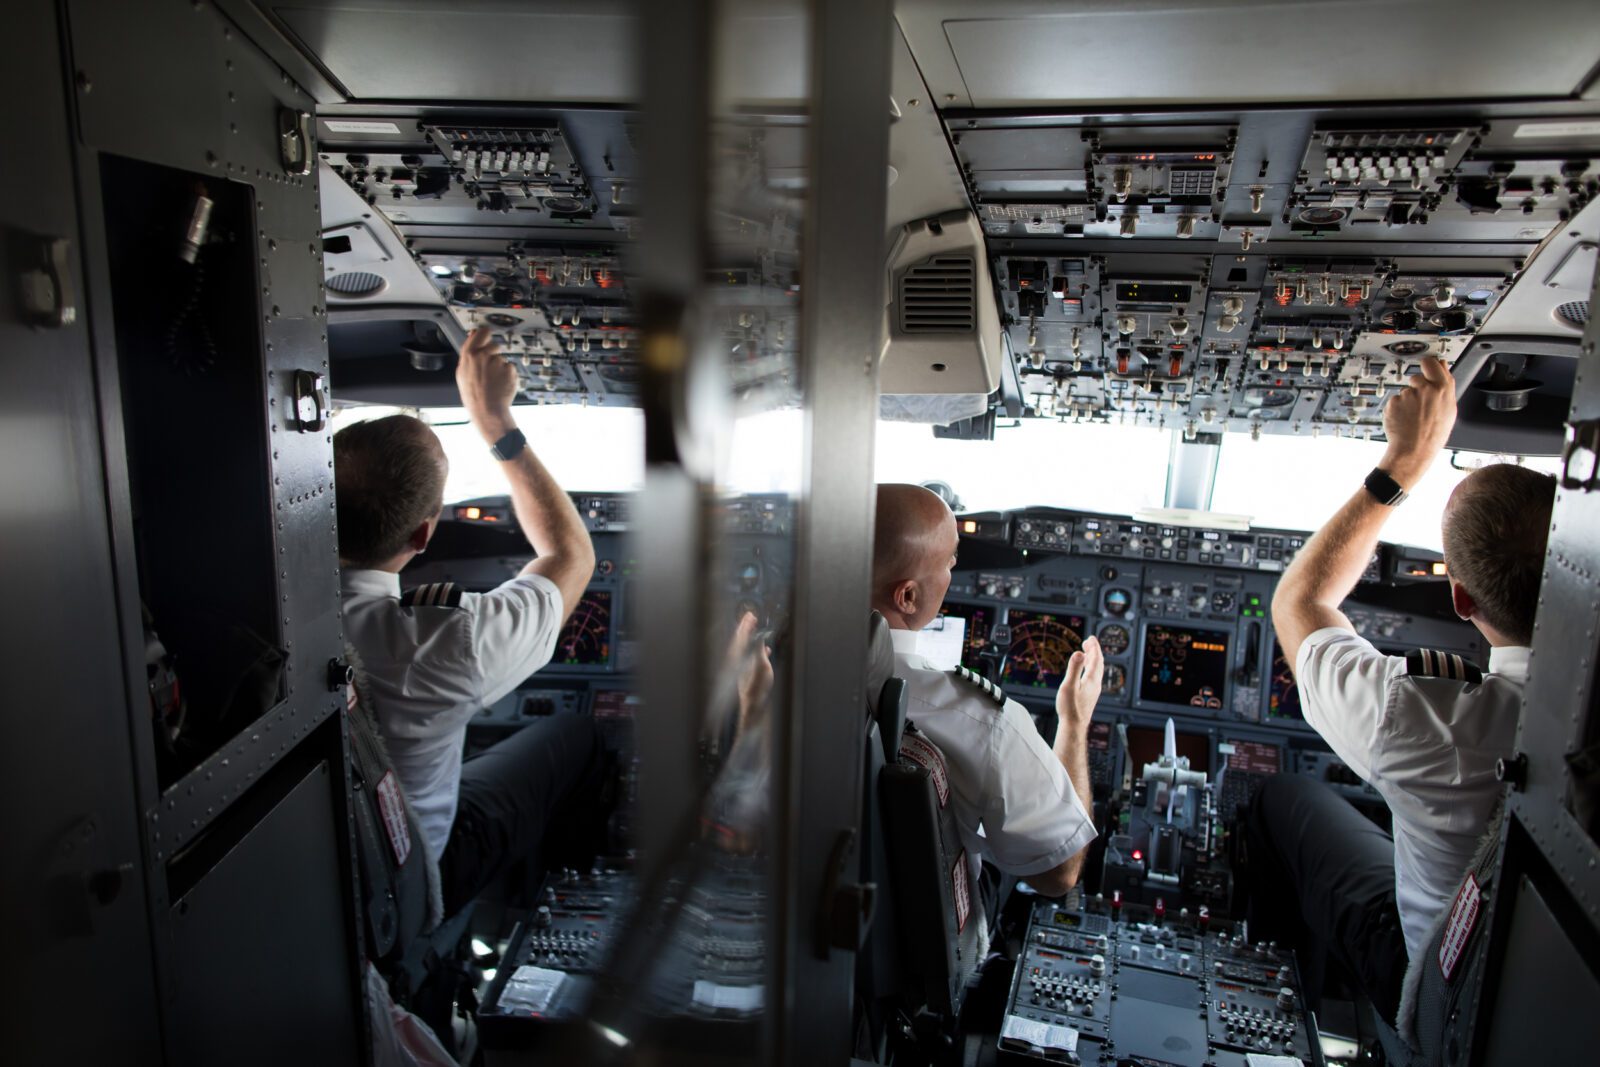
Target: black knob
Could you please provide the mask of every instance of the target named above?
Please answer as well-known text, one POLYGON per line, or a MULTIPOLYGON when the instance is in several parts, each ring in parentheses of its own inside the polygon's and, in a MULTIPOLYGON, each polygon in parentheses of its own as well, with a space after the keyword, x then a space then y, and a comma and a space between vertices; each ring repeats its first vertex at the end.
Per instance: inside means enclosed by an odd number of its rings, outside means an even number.
POLYGON ((1503 757, 1497 760, 1495 769, 1497 779, 1503 783, 1510 785, 1515 791, 1521 791, 1526 784, 1528 760, 1525 754, 1517 753, 1510 757, 1503 757))
POLYGON ((328 661, 326 678, 329 691, 336 691, 343 687, 353 683, 354 673, 351 665, 340 659, 335 658, 328 661))

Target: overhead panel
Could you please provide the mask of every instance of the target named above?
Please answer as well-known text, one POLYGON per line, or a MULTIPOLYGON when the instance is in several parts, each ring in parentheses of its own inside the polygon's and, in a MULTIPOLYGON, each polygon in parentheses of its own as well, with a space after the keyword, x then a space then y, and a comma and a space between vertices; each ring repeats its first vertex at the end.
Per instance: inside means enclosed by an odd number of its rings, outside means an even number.
POLYGON ((540 10, 481 0, 444 7, 402 0, 377 7, 357 0, 337 0, 327 4, 274 5, 269 9, 277 22, 353 101, 427 101, 434 103, 551 100, 575 103, 620 103, 637 97, 633 5, 612 0, 542 5, 540 10))
POLYGON ((1432 0, 1292 0, 1280 3, 1093 0, 1066 8, 1037 0, 984 5, 977 19, 972 5, 938 1, 902 7, 898 17, 934 91, 957 106, 992 108, 1119 101, 1144 103, 1447 100, 1455 98, 1565 97, 1580 90, 1600 54, 1600 25, 1582 0, 1514 6, 1432 0))

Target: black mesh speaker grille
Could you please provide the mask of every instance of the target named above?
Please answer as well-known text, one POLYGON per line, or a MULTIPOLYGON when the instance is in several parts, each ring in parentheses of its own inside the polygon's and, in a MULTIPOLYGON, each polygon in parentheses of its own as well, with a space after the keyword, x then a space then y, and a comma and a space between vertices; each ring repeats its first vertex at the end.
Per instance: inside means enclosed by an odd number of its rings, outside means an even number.
POLYGON ((969 255, 933 257, 908 269, 901 277, 899 288, 899 328, 902 333, 970 333, 976 328, 976 272, 974 258, 969 255))

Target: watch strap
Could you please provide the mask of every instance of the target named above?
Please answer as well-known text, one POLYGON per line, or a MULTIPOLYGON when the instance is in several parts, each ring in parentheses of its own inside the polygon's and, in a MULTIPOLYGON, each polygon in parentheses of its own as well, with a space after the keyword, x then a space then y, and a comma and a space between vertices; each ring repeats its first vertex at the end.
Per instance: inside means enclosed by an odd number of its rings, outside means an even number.
POLYGON ((1392 507, 1401 504, 1409 495, 1390 474, 1380 468, 1374 468, 1368 475, 1363 483, 1366 490, 1381 504, 1392 507))
POLYGON ((521 453, 526 446, 526 439, 524 433, 519 429, 513 429, 496 441, 491 447, 490 451, 495 458, 503 462, 511 459, 521 453))

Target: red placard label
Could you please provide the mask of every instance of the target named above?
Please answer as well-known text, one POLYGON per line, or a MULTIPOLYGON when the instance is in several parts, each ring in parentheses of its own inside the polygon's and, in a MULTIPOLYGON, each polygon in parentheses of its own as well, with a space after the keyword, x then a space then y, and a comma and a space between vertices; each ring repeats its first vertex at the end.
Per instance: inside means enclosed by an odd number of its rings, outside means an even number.
POLYGON ((1438 962, 1445 981, 1450 981, 1479 917, 1482 892, 1473 876, 1469 872, 1452 905, 1450 915, 1438 953, 1438 962))
POLYGON ((375 791, 389 841, 398 865, 403 865, 412 848, 402 795, 392 770, 384 775, 377 785, 375 791))

